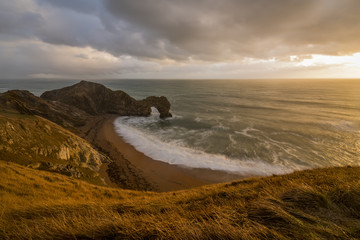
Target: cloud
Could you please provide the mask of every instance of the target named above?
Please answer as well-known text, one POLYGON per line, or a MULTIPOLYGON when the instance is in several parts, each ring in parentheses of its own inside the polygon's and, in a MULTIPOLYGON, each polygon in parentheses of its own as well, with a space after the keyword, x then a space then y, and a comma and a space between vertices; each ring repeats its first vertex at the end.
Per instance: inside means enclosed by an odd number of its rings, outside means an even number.
MULTIPOLYGON (((227 58, 236 59, 243 57, 257 57, 261 58, 282 56, 292 54, 338 54, 358 52, 360 48, 360 42, 356 40, 360 35, 360 16, 357 12, 360 8, 360 2, 356 0, 346 0, 342 1, 334 0, 305 0, 301 1, 293 0, 230 0, 218 1, 212 0, 192 1, 188 0, 180 1, 152 0, 145 1, 113 0, 105 0, 108 9, 113 15, 131 25, 135 29, 141 29, 144 41, 150 46, 159 49, 159 42, 164 42, 169 49, 175 48, 180 49, 181 57, 185 59, 190 56, 194 58, 216 60, 227 58)), ((166 57, 172 57, 165 54, 166 57)))
POLYGON ((17 38, 29 38, 34 37, 37 30, 40 27, 44 20, 41 15, 33 10, 34 6, 32 2, 24 0, 18 0, 14 1, 0 1, 0 36, 2 39, 6 39, 10 41, 17 38))
POLYGON ((75 0, 77 1, 71 0, 36 0, 38 4, 46 6, 50 6, 58 8, 62 8, 75 11, 82 13, 88 13, 93 14, 97 12, 101 7, 101 1, 97 0, 75 0))
POLYGON ((256 62, 264 76, 268 76, 270 69, 282 72, 275 64, 290 72, 289 62, 300 70, 300 66, 295 64, 316 55, 351 55, 360 51, 360 13, 360 1, 356 0, 225 0, 219 1, 213 0, 183 1, 151 0, 140 1, 126 0, 14 0, 0 2, 0 57, 2 76, 23 76, 41 74, 84 76, 88 70, 88 76, 138 76, 146 74, 156 76, 185 75, 190 77, 190 73, 197 76, 197 72, 213 74, 215 70, 219 71, 228 71, 229 76, 251 76, 256 62), (252 58, 254 62, 247 62, 252 58), (221 65, 228 67, 217 67, 221 65))
POLYGON ((38 40, 27 41, 5 42, 0 42, 0 51, 2 54, 0 58, 0 72, 2 78, 21 78, 25 76, 30 77, 48 77, 52 78, 56 76, 60 78, 79 78, 96 79, 113 78, 123 74, 152 71, 159 67, 158 64, 139 60, 129 56, 117 58, 106 52, 100 51, 90 47, 82 47, 60 46, 44 43, 38 40))

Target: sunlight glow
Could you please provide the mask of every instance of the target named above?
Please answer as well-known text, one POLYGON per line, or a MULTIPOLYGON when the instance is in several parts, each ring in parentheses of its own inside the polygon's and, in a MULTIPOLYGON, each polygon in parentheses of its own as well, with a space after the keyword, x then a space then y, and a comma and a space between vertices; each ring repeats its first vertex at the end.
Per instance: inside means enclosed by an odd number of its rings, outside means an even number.
MULTIPOLYGON (((312 55, 312 58, 303 60, 296 65, 300 66, 304 66, 325 65, 344 65, 356 67, 360 67, 360 53, 356 53, 352 55, 342 56, 336 56, 322 55, 318 55, 316 54, 312 55)), ((291 59, 296 59, 297 57, 295 56, 291 56, 291 59)))

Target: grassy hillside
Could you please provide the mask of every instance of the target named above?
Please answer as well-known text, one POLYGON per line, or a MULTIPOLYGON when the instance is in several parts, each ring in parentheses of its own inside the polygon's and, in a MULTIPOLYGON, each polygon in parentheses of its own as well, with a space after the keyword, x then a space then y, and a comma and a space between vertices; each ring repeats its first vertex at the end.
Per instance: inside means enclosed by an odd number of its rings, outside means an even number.
POLYGON ((58 125, 39 116, 21 114, 14 111, 1 109, 0 112, 0 159, 13 162, 34 168, 56 172, 94 183, 103 184, 98 172, 102 162, 108 161, 107 157, 101 154, 97 151, 86 141, 58 125))
POLYGON ((59 174, 32 169, 9 162, 0 161, 0 239, 48 239, 127 238, 138 239, 142 238, 197 239, 211 238, 224 239, 360 239, 360 167, 333 168, 299 172, 287 175, 262 178, 254 178, 231 183, 214 185, 188 190, 166 193, 157 193, 130 191, 97 186, 59 174))

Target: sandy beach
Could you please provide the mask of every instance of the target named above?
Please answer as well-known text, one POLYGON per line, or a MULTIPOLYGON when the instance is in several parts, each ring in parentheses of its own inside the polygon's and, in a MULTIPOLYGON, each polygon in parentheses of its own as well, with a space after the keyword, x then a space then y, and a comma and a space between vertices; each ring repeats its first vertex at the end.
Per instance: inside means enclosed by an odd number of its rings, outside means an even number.
POLYGON ((132 189, 156 191, 160 192, 177 190, 190 188, 203 185, 228 181, 242 178, 242 176, 227 173, 220 171, 215 171, 208 169, 192 169, 155 160, 138 151, 131 145, 125 142, 122 137, 118 135, 115 131, 113 123, 117 116, 113 115, 104 115, 106 116, 95 117, 89 120, 86 126, 82 127, 79 135, 87 140, 100 150, 108 155, 115 162, 103 164, 100 173, 109 185, 132 189))

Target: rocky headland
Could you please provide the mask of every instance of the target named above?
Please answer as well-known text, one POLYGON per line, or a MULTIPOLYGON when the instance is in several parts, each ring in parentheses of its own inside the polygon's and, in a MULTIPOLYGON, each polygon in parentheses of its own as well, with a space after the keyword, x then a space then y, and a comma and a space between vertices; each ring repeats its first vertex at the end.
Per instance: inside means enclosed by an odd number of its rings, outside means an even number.
MULTIPOLYGON (((114 151, 115 145, 104 140, 104 136, 99 134, 100 128, 104 123, 106 119, 114 119, 118 116, 150 116, 152 107, 158 108, 161 118, 171 117, 170 104, 166 97, 158 97, 152 96, 142 100, 136 100, 123 91, 113 91, 100 84, 86 81, 82 81, 74 85, 56 90, 48 91, 38 97, 25 90, 13 90, 0 94, 0 159, 6 159, 29 167, 56 172, 95 183, 106 184, 124 188, 144 190, 158 190, 157 186, 148 179, 144 178, 142 171, 135 166, 118 151, 114 151)), ((112 128, 112 122, 106 121, 112 128)))
POLYGON ((0 108, 14 110, 22 114, 35 115, 41 116, 64 127, 77 127, 85 125, 86 121, 92 116, 97 116, 107 114, 115 114, 119 116, 149 116, 151 113, 151 107, 155 107, 160 113, 161 118, 171 117, 170 108, 170 104, 166 97, 162 96, 158 97, 152 96, 139 101, 131 97, 126 93, 122 91, 113 91, 100 84, 86 81, 82 81, 74 85, 56 90, 44 92, 39 98, 26 90, 11 90, 4 93, 0 94, 0 108))
POLYGON ((166 97, 163 96, 159 97, 152 96, 139 101, 133 98, 121 90, 113 91, 100 84, 84 81, 82 81, 72 86, 45 92, 40 96, 43 99, 63 103, 80 109, 91 115, 112 114, 116 114, 120 116, 149 116, 151 113, 151 107, 156 107, 160 114, 160 118, 164 118, 171 117, 170 108, 170 104, 166 97))

